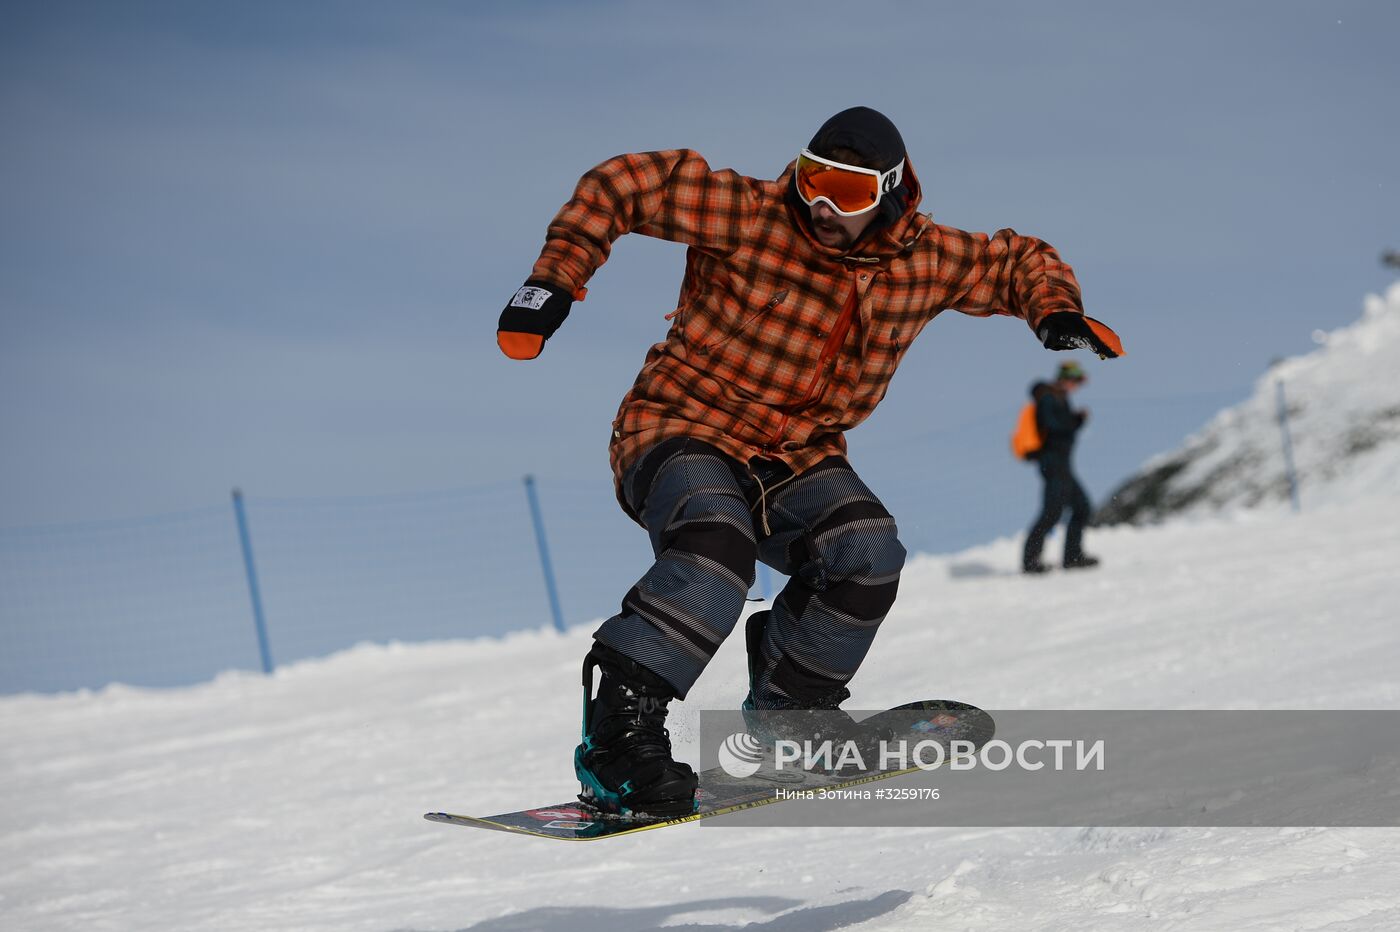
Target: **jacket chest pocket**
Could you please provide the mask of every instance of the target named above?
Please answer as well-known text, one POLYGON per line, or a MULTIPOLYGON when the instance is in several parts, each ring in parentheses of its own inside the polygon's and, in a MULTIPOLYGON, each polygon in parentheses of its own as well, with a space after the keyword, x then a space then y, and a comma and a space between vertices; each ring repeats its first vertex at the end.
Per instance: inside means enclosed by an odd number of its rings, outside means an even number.
POLYGON ((881 323, 874 329, 866 343, 859 380, 854 395, 853 403, 862 408, 871 408, 881 400, 887 392, 890 382, 914 335, 909 327, 901 323, 881 323))
POLYGON ((686 343, 694 353, 703 357, 723 347, 736 337, 751 334, 763 323, 763 319, 786 300, 789 292, 783 287, 759 303, 760 294, 745 302, 731 295, 703 294, 678 311, 686 343))
POLYGON ((886 380, 893 372, 904 354, 911 336, 906 332, 908 328, 898 323, 879 323, 874 326, 866 346, 864 371, 870 374, 882 374, 886 380))

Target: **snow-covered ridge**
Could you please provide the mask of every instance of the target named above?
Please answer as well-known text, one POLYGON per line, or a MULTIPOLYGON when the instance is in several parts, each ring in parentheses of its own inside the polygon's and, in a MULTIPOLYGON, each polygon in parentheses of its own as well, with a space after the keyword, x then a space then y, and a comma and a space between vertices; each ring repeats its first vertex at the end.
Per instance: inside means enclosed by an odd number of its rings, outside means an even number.
POLYGON ((1289 495, 1277 401, 1279 383, 1283 384, 1301 499, 1305 505, 1354 500, 1373 492, 1400 489, 1400 283, 1395 283, 1383 296, 1367 295, 1361 320, 1331 332, 1315 332, 1318 350, 1274 364, 1257 382, 1251 398, 1221 412, 1176 450, 1153 458, 1116 490, 1097 516, 1098 523, 1142 522, 1170 515, 1284 503, 1289 495))

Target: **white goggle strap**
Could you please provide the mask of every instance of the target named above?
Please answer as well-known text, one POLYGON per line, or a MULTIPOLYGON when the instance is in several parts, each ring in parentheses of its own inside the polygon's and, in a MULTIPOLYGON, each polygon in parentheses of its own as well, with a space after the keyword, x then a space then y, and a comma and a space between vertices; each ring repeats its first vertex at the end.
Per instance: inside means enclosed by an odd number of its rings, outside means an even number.
POLYGON ((882 196, 891 192, 901 184, 905 161, 902 159, 896 166, 880 175, 880 185, 879 189, 882 196))

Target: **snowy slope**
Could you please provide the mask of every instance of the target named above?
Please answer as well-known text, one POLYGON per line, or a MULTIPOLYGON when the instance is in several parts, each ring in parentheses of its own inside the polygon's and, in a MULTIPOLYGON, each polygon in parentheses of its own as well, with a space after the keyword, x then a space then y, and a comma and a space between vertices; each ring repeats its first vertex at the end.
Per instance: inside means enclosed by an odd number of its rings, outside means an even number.
MULTIPOLYGON (((571 791, 570 753, 577 736, 578 668, 590 631, 583 627, 564 635, 534 631, 499 640, 362 647, 265 676, 233 673, 198 687, 164 691, 114 687, 91 693, 0 698, 0 928, 19 930, 627 930, 667 926, 694 929, 1382 930, 1400 927, 1400 831, 1345 829, 751 829, 699 824, 598 843, 564 844, 438 826, 419 819, 428 808, 486 812, 566 799, 571 791)), ((1400 600, 1400 497, 1374 496, 1289 514, 1279 509, 1091 534, 1102 570, 1029 579, 1017 575, 1017 541, 1003 540, 963 554, 912 559, 899 601, 854 688, 852 707, 879 707, 929 693, 955 696, 991 708, 1400 708, 1400 668, 1395 606, 1400 600)), ((674 719, 685 752, 693 754, 695 710, 733 707, 744 691, 742 642, 733 638, 674 719)))
POLYGON ((1197 514, 1229 507, 1285 502, 1289 495, 1277 409, 1277 383, 1283 382, 1302 503, 1350 500, 1373 489, 1400 490, 1400 283, 1396 283, 1382 296, 1367 296, 1363 318, 1348 327, 1314 335, 1321 347, 1306 355, 1282 361, 1258 380, 1251 399, 1221 412, 1178 450, 1154 458, 1112 494, 1097 519, 1104 523, 1153 520, 1172 514, 1197 514))

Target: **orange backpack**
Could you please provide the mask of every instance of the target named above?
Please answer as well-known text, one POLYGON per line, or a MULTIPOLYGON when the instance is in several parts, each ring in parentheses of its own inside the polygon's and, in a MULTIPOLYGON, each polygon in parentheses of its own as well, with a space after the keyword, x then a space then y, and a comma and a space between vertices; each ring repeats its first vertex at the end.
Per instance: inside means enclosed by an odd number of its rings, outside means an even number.
POLYGON ((1029 460, 1042 449, 1043 441, 1036 419, 1036 402, 1030 401, 1022 408, 1014 431, 1010 440, 1012 452, 1018 459, 1029 460))

